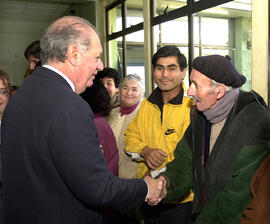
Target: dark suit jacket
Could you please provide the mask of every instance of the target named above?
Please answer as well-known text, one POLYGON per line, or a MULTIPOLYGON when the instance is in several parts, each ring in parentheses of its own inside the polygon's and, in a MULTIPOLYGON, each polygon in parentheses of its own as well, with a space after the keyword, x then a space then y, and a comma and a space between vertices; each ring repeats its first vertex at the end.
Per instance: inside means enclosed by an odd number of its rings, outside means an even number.
POLYGON ((129 180, 118 179, 110 172, 100 149, 92 112, 89 106, 80 96, 73 92, 66 80, 54 72, 44 67, 38 67, 23 84, 9 102, 2 120, 3 181, 3 214, 4 224, 32 224, 87 224, 92 223, 97 224, 102 223, 100 208, 110 208, 139 207, 143 202, 147 193, 147 186, 145 182, 137 179, 129 180))

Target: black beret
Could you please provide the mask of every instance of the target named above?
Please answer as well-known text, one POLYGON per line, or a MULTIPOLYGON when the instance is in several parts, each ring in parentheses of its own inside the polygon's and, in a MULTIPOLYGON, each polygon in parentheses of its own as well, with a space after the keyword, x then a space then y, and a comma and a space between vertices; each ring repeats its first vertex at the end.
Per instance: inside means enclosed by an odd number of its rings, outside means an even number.
POLYGON ((236 70, 230 59, 226 57, 219 55, 210 55, 208 56, 201 56, 194 59, 192 64, 192 68, 198 71, 211 79, 215 80, 217 82, 225 84, 226 86, 230 86, 234 88, 240 87, 241 86, 246 82, 246 78, 236 70))

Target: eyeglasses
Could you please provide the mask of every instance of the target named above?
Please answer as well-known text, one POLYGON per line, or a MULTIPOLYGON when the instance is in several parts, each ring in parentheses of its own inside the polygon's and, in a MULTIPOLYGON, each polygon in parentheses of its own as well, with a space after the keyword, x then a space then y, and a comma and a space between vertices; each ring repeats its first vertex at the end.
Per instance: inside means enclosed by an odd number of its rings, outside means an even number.
POLYGON ((9 95, 9 93, 6 88, 0 88, 0 95, 7 96, 9 95))

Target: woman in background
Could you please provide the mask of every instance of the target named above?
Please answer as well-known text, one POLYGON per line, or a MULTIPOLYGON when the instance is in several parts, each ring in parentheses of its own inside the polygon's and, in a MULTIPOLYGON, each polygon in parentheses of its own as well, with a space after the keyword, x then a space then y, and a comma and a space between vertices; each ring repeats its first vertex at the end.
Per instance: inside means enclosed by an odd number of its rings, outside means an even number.
POLYGON ((107 121, 104 117, 108 116, 112 108, 110 102, 111 99, 109 94, 103 84, 97 80, 93 80, 93 85, 85 90, 81 95, 81 96, 90 106, 94 114, 94 120, 97 130, 98 134, 98 138, 101 146, 101 150, 103 151, 105 159, 110 169, 115 176, 118 176, 118 168, 119 158, 117 146, 115 138, 111 128, 107 121))
POLYGON ((8 75, 4 70, 0 69, 0 128, 1 126, 1 122, 3 114, 10 97, 11 89, 11 84, 10 79, 8 75))
POLYGON ((120 85, 120 106, 115 108, 112 110, 108 119, 109 123, 111 126, 116 139, 117 144, 119 152, 119 178, 137 178, 136 174, 138 166, 136 162, 132 161, 130 156, 125 153, 124 137, 124 133, 128 126, 135 116, 139 108, 139 105, 144 94, 144 85, 141 78, 135 74, 130 74, 125 77, 122 81, 120 85))
MULTIPOLYGON (((1 143, 1 122, 3 114, 5 110, 7 104, 11 95, 10 91, 11 87, 11 84, 10 79, 8 75, 4 70, 0 69, 0 145, 1 143)), ((0 149, 0 219, 2 220, 2 180, 2 158, 1 159, 2 155, 1 148, 0 149)))
MULTIPOLYGON (((130 74, 125 77, 122 81, 120 85, 119 91, 120 97, 120 105, 112 110, 108 119, 110 124, 112 128, 116 139, 117 145, 119 152, 119 177, 129 179, 133 178, 137 178, 137 170, 138 166, 137 162, 132 161, 130 156, 125 153, 124 134, 125 131, 135 116, 138 111, 141 100, 144 95, 144 85, 141 78, 135 74, 130 74)), ((118 223, 138 224, 142 222, 143 218, 140 210, 131 210, 122 210, 119 215, 118 223)))

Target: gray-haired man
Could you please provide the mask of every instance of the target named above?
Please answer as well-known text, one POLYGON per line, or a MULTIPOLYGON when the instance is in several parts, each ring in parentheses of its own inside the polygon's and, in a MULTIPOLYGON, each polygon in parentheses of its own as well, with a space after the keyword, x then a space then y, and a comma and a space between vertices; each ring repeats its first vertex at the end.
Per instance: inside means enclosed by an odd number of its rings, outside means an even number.
POLYGON ((193 211, 192 221, 197 224, 237 224, 243 216, 243 212, 252 199, 250 192, 250 185, 252 177, 257 169, 269 152, 267 145, 270 139, 270 114, 263 99, 255 91, 247 92, 238 90, 245 82, 245 77, 238 72, 228 58, 218 55, 210 55, 196 58, 193 62, 191 75, 190 76, 191 84, 188 90, 188 95, 194 98, 196 106, 191 112, 191 123, 186 132, 183 138, 176 148, 175 153, 175 159, 172 163, 168 164, 167 171, 163 174, 167 179, 168 194, 165 201, 176 199, 185 194, 189 189, 186 185, 192 177, 186 175, 181 168, 184 164, 190 163, 190 169, 193 169, 194 206, 193 211))

